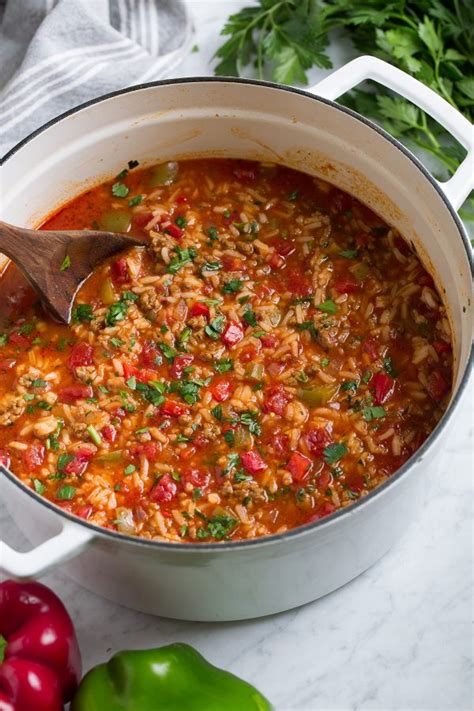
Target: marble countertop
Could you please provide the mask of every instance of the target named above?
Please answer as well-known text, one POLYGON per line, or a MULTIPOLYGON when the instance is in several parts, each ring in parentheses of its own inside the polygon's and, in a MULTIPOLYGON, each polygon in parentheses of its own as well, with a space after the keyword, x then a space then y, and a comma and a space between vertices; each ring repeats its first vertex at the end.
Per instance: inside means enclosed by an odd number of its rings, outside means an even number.
MULTIPOLYGON (((433 472, 428 500, 415 522, 392 551, 373 568, 337 592, 297 610, 259 620, 225 624, 191 623, 155 618, 114 605, 79 587, 58 571, 43 578, 65 601, 76 624, 86 669, 102 661, 119 649, 150 647, 181 640, 196 646, 208 659, 257 685, 272 701, 278 711, 467 711, 472 708, 472 640, 470 626, 472 614, 472 480, 473 462, 472 449, 473 409, 472 397, 464 399, 456 421, 440 455, 438 471, 433 472)), ((219 42, 218 33, 226 16, 246 3, 231 0, 195 1, 188 2, 195 17, 197 51, 188 57, 176 73, 180 76, 212 74, 210 60, 219 42)), ((0 536, 19 548, 26 544, 0 502, 0 536)), ((348 58, 347 49, 336 48, 335 60, 348 58)), ((328 72, 314 70, 311 77, 315 81, 328 72)))

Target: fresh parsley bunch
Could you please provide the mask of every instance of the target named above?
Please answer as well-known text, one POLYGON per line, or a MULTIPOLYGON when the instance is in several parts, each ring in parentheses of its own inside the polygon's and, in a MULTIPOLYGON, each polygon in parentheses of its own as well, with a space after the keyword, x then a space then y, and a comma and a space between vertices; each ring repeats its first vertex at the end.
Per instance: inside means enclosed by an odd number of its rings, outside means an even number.
MULTIPOLYGON (((215 69, 215 74, 238 76, 244 68, 254 64, 258 78, 268 78, 284 84, 307 84, 307 70, 314 65, 331 69, 332 64, 327 52, 332 33, 337 30, 348 37, 360 52, 375 55, 404 70, 429 86, 472 121, 474 114, 474 0, 322 0, 259 0, 254 6, 245 8, 229 18, 221 33, 229 38, 215 53, 219 61, 215 69)), ((359 88, 342 98, 341 102, 374 119, 391 133, 412 147, 417 147, 436 158, 438 178, 451 175, 465 155, 465 150, 434 121, 412 104, 380 87, 374 92, 372 86, 359 88)), ((474 199, 470 198, 469 209, 462 214, 465 219, 474 219, 474 199)))

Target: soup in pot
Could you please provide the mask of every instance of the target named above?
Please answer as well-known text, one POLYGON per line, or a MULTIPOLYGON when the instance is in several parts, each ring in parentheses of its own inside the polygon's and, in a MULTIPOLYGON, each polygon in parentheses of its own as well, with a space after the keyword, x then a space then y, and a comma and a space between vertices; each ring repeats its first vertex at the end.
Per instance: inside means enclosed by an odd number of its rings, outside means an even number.
MULTIPOLYGON (((80 195, 44 223, 43 229, 101 229, 149 236, 148 246, 123 253, 100 266, 79 290, 69 328, 49 319, 15 268, 10 265, 0 279, 0 458, 24 483, 63 509, 101 526, 139 537, 177 542, 211 542, 247 539, 279 533, 325 517, 361 499, 386 480, 422 445, 447 407, 452 381, 451 331, 443 302, 429 273, 404 238, 359 201, 326 182, 275 164, 214 159, 164 163, 144 170, 134 160, 114 179, 80 195)), ((70 268, 69 259, 51 269, 70 268)))

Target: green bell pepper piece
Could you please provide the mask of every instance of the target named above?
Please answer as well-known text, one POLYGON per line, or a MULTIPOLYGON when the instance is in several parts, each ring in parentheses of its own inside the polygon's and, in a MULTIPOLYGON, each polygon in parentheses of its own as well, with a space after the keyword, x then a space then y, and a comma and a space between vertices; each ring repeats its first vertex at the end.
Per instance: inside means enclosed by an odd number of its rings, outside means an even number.
POLYGON ((254 687, 230 673, 212 665, 193 648, 187 644, 177 643, 149 650, 125 651, 117 653, 107 663, 97 666, 86 674, 72 702, 71 711, 272 711, 272 706, 254 687))

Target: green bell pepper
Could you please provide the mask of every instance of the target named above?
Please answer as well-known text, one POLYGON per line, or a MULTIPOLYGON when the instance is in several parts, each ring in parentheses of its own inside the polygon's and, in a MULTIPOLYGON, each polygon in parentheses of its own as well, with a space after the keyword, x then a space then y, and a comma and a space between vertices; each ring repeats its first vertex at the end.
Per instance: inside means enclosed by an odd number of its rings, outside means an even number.
POLYGON ((272 706, 254 687, 230 673, 212 665, 187 644, 176 643, 166 646, 149 650, 123 651, 113 656, 107 663, 97 666, 86 674, 72 703, 71 711, 267 711, 272 711, 272 706))

